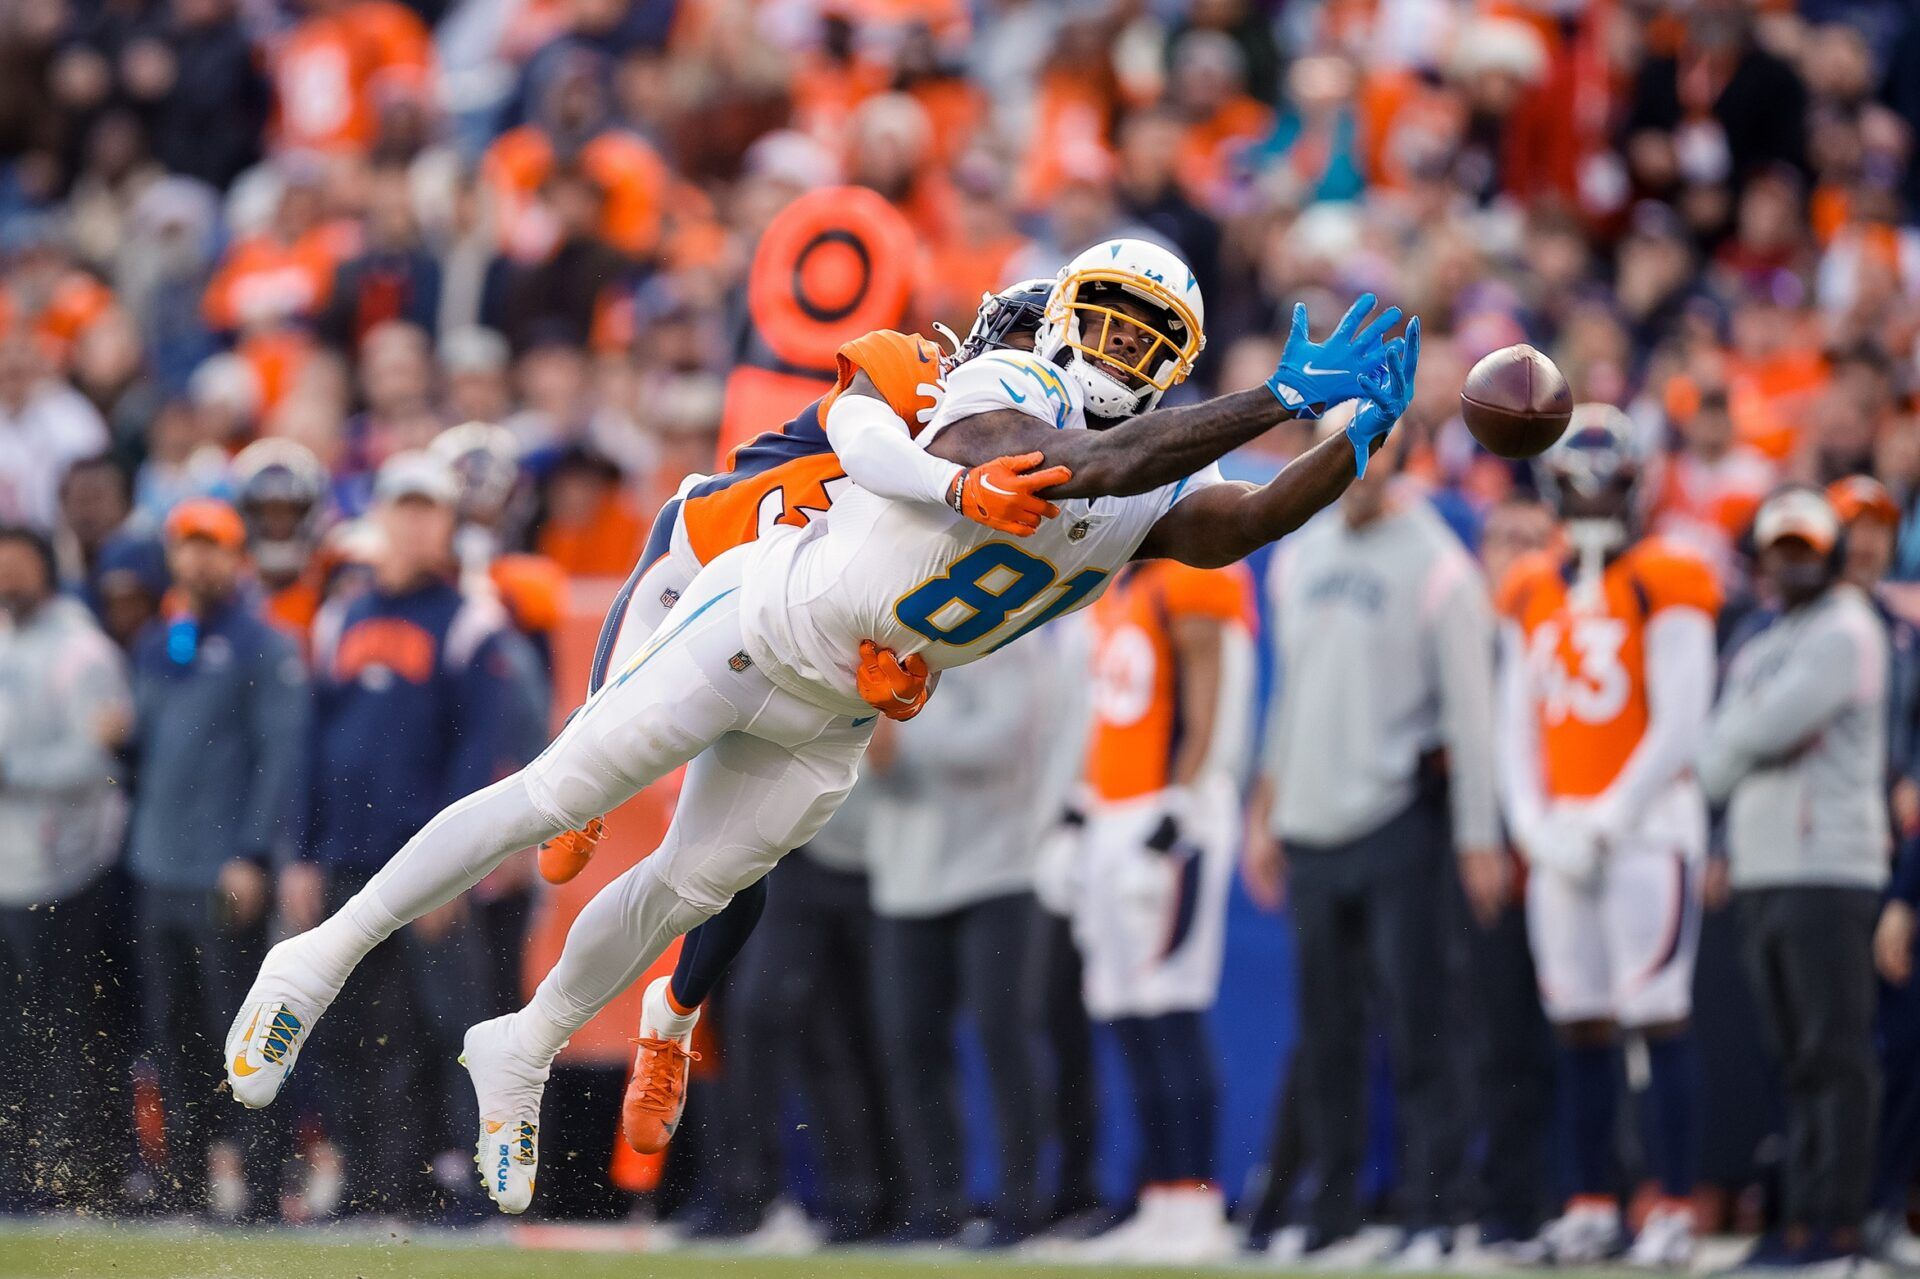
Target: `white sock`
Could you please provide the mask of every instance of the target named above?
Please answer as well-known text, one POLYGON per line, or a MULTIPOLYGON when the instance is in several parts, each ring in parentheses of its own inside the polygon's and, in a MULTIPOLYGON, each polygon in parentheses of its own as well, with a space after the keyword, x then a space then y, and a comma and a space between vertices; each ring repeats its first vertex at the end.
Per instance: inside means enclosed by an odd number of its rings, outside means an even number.
POLYGON ((655 860, 648 857, 601 890, 582 911, 570 928, 562 954, 524 1009, 514 1017, 516 1035, 542 1062, 551 1060, 570 1037, 650 967, 671 941, 714 913, 686 902, 658 877, 655 860))
POLYGON ((652 1031, 664 1038, 677 1040, 685 1037, 692 1031, 699 1018, 698 1008, 683 1014, 676 1011, 668 999, 671 978, 663 977, 650 985, 643 1000, 642 1021, 643 1031, 652 1031))

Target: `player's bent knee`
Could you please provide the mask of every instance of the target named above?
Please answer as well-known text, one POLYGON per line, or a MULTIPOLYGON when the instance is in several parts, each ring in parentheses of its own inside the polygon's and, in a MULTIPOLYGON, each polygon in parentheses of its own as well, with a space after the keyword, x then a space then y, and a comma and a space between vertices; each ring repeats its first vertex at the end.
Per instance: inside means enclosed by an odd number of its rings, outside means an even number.
POLYGON ((683 902, 702 912, 702 919, 718 914, 737 894, 762 879, 785 852, 756 845, 728 844, 706 841, 686 842, 678 830, 670 830, 667 839, 645 863, 661 884, 683 902))

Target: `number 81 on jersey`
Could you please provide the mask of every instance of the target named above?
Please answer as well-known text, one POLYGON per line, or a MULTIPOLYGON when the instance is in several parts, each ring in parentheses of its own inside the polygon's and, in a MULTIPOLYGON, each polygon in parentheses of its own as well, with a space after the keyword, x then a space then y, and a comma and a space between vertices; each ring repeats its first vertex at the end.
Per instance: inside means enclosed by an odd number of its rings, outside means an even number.
MULTIPOLYGON (((906 627, 936 643, 960 647, 976 645, 1007 624, 1012 615, 1032 603, 1056 583, 1057 571, 1054 566, 1006 542, 985 542, 953 563, 945 574, 931 579, 901 597, 894 606, 897 619, 906 627)), ((1085 569, 1058 585, 1052 602, 989 648, 991 652, 1081 605, 1108 577, 1104 570, 1085 569)))

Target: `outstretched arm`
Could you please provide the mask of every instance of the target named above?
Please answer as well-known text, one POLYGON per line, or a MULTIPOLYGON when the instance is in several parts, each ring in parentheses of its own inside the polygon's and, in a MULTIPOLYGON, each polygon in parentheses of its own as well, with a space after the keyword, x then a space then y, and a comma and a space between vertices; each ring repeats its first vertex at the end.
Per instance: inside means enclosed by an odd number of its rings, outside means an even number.
POLYGON ((1156 410, 1104 431, 1058 430, 1018 410, 997 410, 958 420, 945 428, 928 447, 929 453, 968 468, 1003 456, 1042 453, 1046 466, 1066 466, 1072 476, 1044 492, 1051 499, 1144 493, 1186 477, 1293 416, 1267 388, 1261 387, 1222 396, 1198 405, 1156 410))
POLYGON ((1136 553, 1136 558, 1169 558, 1201 568, 1217 568, 1236 562, 1264 544, 1280 539, 1339 497, 1355 477, 1355 455, 1346 438, 1336 435, 1320 441, 1292 462, 1264 487, 1235 481, 1214 484, 1177 503, 1154 526, 1136 553))
POLYGON ((1367 457, 1383 442, 1410 400, 1421 346, 1418 317, 1409 324, 1406 340, 1389 342, 1384 374, 1362 378, 1368 397, 1352 424, 1343 433, 1328 436, 1293 461, 1265 486, 1228 482, 1212 484, 1179 501, 1155 525, 1136 553, 1136 558, 1170 558, 1202 568, 1220 567, 1245 557, 1259 547, 1287 535, 1334 500, 1365 469, 1367 457))
POLYGON ((1155 410, 1103 431, 1061 431, 1028 414, 1010 409, 981 413, 948 423, 927 447, 933 455, 969 467, 1011 454, 1041 453, 1048 466, 1066 466, 1073 474, 1043 493, 1052 499, 1143 493, 1184 478, 1289 418, 1317 416, 1333 403, 1372 394, 1364 382, 1386 355, 1385 335, 1401 318, 1398 308, 1389 307, 1369 320, 1376 298, 1365 293, 1354 304, 1324 342, 1314 342, 1308 333, 1304 306, 1296 306, 1288 341, 1274 375, 1261 387, 1221 396, 1197 405, 1155 410))

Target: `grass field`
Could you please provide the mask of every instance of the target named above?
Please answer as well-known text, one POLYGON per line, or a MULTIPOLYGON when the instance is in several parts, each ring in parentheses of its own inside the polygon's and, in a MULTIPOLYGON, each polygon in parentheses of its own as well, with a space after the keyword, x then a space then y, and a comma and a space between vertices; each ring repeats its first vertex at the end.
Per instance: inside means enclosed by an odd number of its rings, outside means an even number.
MULTIPOLYGON (((951 1250, 885 1251, 840 1250, 801 1257, 755 1256, 708 1250, 648 1252, 638 1247, 638 1236, 615 1231, 525 1230, 518 1232, 440 1234, 419 1240, 321 1231, 211 1231, 85 1223, 0 1225, 0 1279, 685 1279, 1089 1279, 1110 1274, 1132 1279, 1189 1279, 1193 1276, 1283 1276, 1290 1273, 1249 1260, 1223 1267, 1171 1269, 1112 1267, 1026 1260, 1012 1255, 951 1250)), ((1722 1240, 1697 1262, 1695 1271, 1732 1262, 1741 1246, 1722 1240)), ((1556 1279, 1618 1279, 1619 1271, 1559 1270, 1556 1279)), ((1292 1272, 1295 1279, 1343 1279, 1337 1271, 1292 1272)))
MULTIPOLYGON (((449 1244, 277 1232, 205 1232, 67 1225, 0 1228, 0 1279, 387 1279, 763 1279, 1071 1279, 1109 1271, 1023 1262, 1005 1256, 839 1252, 794 1258, 755 1257, 709 1252, 652 1253, 529 1249, 500 1236, 449 1244)), ((1130 1269, 1129 1279, 1168 1279, 1195 1271, 1130 1269)))

